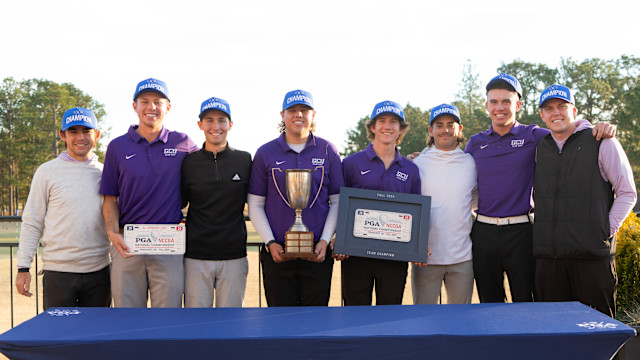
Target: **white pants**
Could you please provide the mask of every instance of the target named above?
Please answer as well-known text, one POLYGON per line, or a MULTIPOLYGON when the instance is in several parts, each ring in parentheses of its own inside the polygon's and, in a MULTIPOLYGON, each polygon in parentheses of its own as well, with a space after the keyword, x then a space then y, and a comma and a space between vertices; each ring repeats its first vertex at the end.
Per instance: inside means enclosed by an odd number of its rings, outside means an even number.
POLYGON ((185 307, 192 308, 208 308, 212 307, 215 298, 215 307, 242 307, 243 303, 248 271, 248 261, 246 256, 242 258, 227 260, 203 260, 187 258, 184 259, 185 274, 185 307))
POLYGON ((184 276, 183 255, 138 255, 125 259, 112 247, 111 252, 112 261, 111 272, 111 289, 115 307, 146 307, 148 295, 151 301, 151 307, 182 307, 182 299, 184 287, 184 276))
POLYGON ((446 290, 448 304, 470 304, 472 298, 474 281, 473 264, 472 259, 461 263, 449 265, 428 265, 422 268, 412 265, 411 279, 414 304, 438 304, 441 294, 441 290, 443 282, 446 290))

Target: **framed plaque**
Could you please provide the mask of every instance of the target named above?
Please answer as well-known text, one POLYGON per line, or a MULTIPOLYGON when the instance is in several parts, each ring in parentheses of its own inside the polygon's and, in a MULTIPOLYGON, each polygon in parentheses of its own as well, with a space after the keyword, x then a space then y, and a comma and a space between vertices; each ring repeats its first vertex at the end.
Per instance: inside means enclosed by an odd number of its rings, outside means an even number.
POLYGON ((180 255, 185 253, 185 244, 186 232, 184 224, 126 224, 124 228, 124 239, 126 244, 130 250, 129 254, 167 255, 180 255))
POLYGON ((344 187, 340 190, 338 221, 334 252, 339 254, 411 262, 426 262, 427 258, 431 197, 420 195, 344 187))

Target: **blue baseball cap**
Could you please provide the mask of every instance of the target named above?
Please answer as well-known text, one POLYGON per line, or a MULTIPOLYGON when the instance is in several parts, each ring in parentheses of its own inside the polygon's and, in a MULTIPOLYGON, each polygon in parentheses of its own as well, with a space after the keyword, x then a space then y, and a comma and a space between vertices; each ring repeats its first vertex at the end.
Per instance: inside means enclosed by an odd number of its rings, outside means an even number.
POLYGON ((513 91, 517 92, 520 98, 522 98, 522 88, 517 78, 508 74, 502 73, 497 76, 491 79, 491 80, 486 87, 486 91, 489 91, 496 82, 505 82, 513 88, 513 91))
POLYGON ((397 103, 392 101, 386 100, 376 104, 371 114, 371 120, 375 119, 378 115, 389 113, 398 116, 404 123, 405 119, 404 114, 402 107, 397 103))
POLYGON ((62 121, 62 125, 61 130, 64 131, 73 126, 77 126, 78 125, 93 129, 97 129, 97 120, 95 116, 92 111, 84 108, 76 107, 66 111, 63 115, 62 121))
POLYGON ((543 91, 540 97, 539 107, 542 107, 543 103, 548 100, 554 98, 562 99, 563 100, 574 105, 575 105, 575 99, 569 88, 565 86, 561 85, 554 84, 543 91))
POLYGON ((450 115, 454 117, 458 123, 461 123, 460 113, 457 107, 453 105, 444 103, 433 108, 431 112, 430 118, 429 125, 438 117, 442 115, 450 115))
POLYGON ((138 83, 138 84, 134 93, 133 100, 135 101, 140 94, 146 92, 156 92, 160 94, 168 100, 170 101, 168 88, 165 82, 154 78, 149 78, 138 83))
POLYGON ((216 110, 222 111, 224 113, 231 119, 230 111, 230 107, 227 101, 221 98, 211 97, 203 102, 201 105, 201 110, 199 116, 201 120, 207 111, 216 110))
POLYGON ((308 92, 303 90, 295 90, 288 92, 285 96, 283 103, 283 111, 294 105, 299 104, 307 105, 313 109, 314 108, 313 103, 313 99, 312 94, 308 92))

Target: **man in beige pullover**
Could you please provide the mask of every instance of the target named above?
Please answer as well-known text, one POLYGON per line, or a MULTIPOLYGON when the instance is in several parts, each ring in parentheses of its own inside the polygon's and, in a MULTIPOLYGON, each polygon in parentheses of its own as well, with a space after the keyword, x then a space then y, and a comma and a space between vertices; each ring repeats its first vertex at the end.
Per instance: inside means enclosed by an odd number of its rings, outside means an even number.
POLYGON ((43 304, 45 309, 52 307, 72 307, 81 306, 92 307, 109 306, 111 300, 109 270, 109 243, 101 211, 103 198, 98 192, 103 166, 93 152, 96 142, 100 135, 95 115, 89 110, 81 108, 73 108, 64 112, 60 135, 67 149, 56 158, 41 165, 34 175, 22 218, 22 225, 19 243, 16 283, 17 291, 24 296, 31 296, 30 288, 31 276, 29 269, 41 238, 43 249, 43 304))

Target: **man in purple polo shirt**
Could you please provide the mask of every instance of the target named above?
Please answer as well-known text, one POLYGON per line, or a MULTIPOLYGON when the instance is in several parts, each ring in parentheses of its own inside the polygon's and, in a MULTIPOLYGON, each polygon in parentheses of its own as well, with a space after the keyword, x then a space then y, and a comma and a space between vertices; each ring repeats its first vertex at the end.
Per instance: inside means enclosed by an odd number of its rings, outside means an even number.
MULTIPOLYGON (((343 172, 346 186, 358 188, 417 194, 421 194, 421 185, 418 167, 414 163, 402 156, 396 147, 402 140, 409 125, 405 120, 402 108, 399 104, 392 101, 384 101, 375 105, 370 119, 366 124, 367 135, 371 142, 366 149, 343 159, 343 172)), ((376 305, 402 304, 408 266, 406 262, 350 256, 337 255, 338 260, 342 260, 342 279, 343 299, 345 305, 371 305, 373 288, 375 283, 376 305)))
POLYGON ((307 305, 324 306, 328 305, 333 262, 331 250, 326 247, 336 230, 339 190, 343 185, 341 161, 335 146, 329 142, 313 135, 315 111, 311 94, 302 90, 295 90, 286 94, 281 114, 280 137, 260 147, 256 153, 251 171, 248 199, 249 213, 252 223, 266 245, 261 249, 260 258, 263 269, 263 275, 266 299, 269 306, 288 306, 307 305), (285 196, 285 175, 280 170, 288 169, 313 169, 309 205, 302 213, 303 221, 314 235, 316 257, 309 260, 297 259, 289 260, 282 256, 285 231, 293 224, 295 213, 282 199, 280 192, 285 196))
POLYGON ((186 134, 167 130, 163 125, 164 118, 171 108, 168 91, 165 82, 151 78, 138 83, 134 95, 133 109, 138 115, 139 123, 130 127, 127 133, 111 141, 107 149, 100 190, 104 197, 103 212, 108 234, 113 246, 111 253, 112 260, 111 281, 113 299, 115 307, 146 307, 149 292, 152 307, 181 307, 184 284, 183 255, 132 255, 124 242, 122 231, 124 224, 174 224, 182 222, 180 182, 180 171, 183 158, 198 148, 186 134))
MULTIPOLYGON (((534 285, 534 261, 532 251, 532 231, 533 209, 532 194, 535 165, 535 149, 540 140, 549 134, 549 130, 540 128, 536 125, 526 125, 516 122, 516 114, 522 105, 522 87, 515 77, 503 73, 493 78, 486 86, 487 94, 486 108, 492 121, 492 125, 488 130, 472 136, 467 144, 465 151, 474 157, 478 176, 478 202, 477 217, 471 232, 474 273, 480 302, 502 302, 506 299, 504 287, 504 271, 508 277, 512 300, 516 302, 532 301, 534 285)), ((616 130, 607 124, 601 122, 592 132, 599 138, 604 135, 611 137, 616 130)))
POLYGON ((575 120, 577 110, 574 97, 569 88, 561 85, 552 85, 540 94, 540 116, 551 131, 537 146, 537 162, 534 185, 537 216, 533 228, 533 251, 536 258, 535 283, 538 299, 542 301, 579 301, 596 309, 615 318, 616 276, 615 264, 616 244, 616 233, 636 202, 637 196, 631 166, 619 142, 615 139, 596 140, 590 135, 591 123, 585 119, 575 120))

